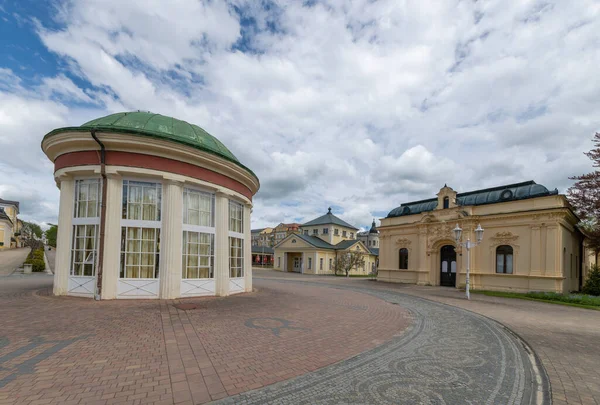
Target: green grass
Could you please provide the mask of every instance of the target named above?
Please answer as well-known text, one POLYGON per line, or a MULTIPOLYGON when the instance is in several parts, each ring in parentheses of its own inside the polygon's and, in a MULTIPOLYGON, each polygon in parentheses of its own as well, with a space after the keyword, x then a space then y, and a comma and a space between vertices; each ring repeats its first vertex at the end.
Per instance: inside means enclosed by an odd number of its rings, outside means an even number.
POLYGON ((480 293, 488 296, 492 296, 514 298, 551 303, 556 304, 585 308, 590 309, 600 310, 600 296, 593 296, 589 295, 572 293, 570 294, 563 294, 548 292, 532 292, 526 293, 508 292, 494 291, 480 290, 471 292, 480 293))

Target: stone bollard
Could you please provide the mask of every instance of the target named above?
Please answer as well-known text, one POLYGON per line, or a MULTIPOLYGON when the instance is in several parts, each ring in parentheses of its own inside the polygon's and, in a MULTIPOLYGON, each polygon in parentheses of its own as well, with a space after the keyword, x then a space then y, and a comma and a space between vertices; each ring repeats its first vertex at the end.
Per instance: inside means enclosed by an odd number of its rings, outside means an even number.
POLYGON ((24 264, 24 274, 31 274, 32 272, 32 264, 24 264))

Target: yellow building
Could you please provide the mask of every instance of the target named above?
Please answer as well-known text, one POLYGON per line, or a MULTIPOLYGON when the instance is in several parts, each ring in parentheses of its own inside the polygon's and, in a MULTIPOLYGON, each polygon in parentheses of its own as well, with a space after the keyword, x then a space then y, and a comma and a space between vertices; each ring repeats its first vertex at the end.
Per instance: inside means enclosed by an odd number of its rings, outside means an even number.
POLYGON ((5 200, 0 198, 0 250, 18 247, 18 233, 20 229, 19 221, 17 217, 19 213, 19 202, 15 201, 5 200))
POLYGON ((380 250, 378 280, 389 282, 464 287, 466 271, 466 249, 457 246, 452 229, 458 224, 463 230, 463 240, 475 241, 475 229, 479 223, 485 229, 482 243, 471 249, 471 288, 482 290, 541 291, 566 292, 580 289, 582 281, 583 236, 576 227, 578 220, 564 196, 532 181, 456 194, 452 188, 445 186, 439 191, 436 198, 406 203, 394 209, 380 222, 380 250))
POLYGON ((360 241, 355 238, 357 228, 349 224, 332 214, 330 207, 328 213, 300 226, 299 233, 289 235, 276 245, 274 249, 274 269, 279 271, 294 272, 306 274, 333 274, 335 259, 341 255, 351 252, 361 252, 364 256, 364 266, 352 269, 351 274, 357 274, 366 275, 375 269, 377 256, 360 241))

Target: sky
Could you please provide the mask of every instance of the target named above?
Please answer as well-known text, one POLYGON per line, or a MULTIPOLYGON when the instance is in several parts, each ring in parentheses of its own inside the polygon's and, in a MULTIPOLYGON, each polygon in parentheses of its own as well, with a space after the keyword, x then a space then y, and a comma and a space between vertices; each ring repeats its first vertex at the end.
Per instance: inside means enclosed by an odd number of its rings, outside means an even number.
POLYGON ((53 176, 53 165, 42 152, 39 144, 45 134, 56 127, 80 125, 89 120, 116 112, 144 110, 171 116, 199 125, 220 140, 260 178, 261 189, 254 198, 252 228, 274 226, 281 222, 304 222, 326 213, 329 206, 341 218, 363 229, 402 203, 434 196, 445 183, 459 192, 530 180, 564 193, 571 183, 568 177, 593 170, 583 152, 591 148, 591 138, 600 128, 600 2, 593 0, 556 1, 520 0, 459 1, 391 0, 270 1, 128 0, 0 0, 0 198, 21 201, 21 218, 43 224, 57 223, 59 195, 53 176))

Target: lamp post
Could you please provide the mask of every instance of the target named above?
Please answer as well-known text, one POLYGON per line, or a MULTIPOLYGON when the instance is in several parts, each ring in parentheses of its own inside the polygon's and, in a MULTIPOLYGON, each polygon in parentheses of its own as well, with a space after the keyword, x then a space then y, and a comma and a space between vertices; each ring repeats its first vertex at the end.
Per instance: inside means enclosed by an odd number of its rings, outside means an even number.
POLYGON ((462 230, 457 223, 457 225, 453 230, 455 238, 457 245, 465 247, 467 251, 467 258, 466 281, 466 298, 470 301, 470 249, 480 244, 482 240, 484 230, 479 223, 478 226, 475 230, 476 238, 476 242, 471 242, 469 237, 466 242, 461 242, 462 230))

